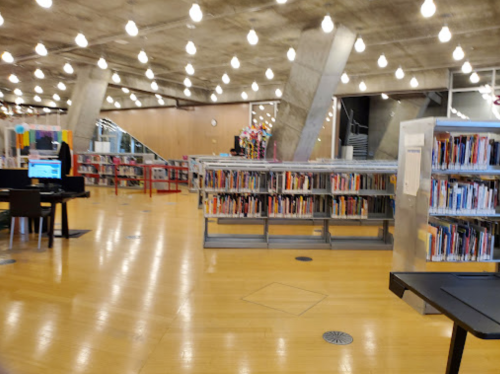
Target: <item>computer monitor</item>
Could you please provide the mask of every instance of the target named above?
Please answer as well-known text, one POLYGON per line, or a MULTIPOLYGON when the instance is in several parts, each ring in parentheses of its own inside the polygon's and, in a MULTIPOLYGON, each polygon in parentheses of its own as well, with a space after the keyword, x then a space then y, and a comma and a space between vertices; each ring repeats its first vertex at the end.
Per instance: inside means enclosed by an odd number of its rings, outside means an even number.
POLYGON ((29 160, 28 170, 28 174, 29 178, 42 179, 61 179, 61 161, 51 160, 29 160))

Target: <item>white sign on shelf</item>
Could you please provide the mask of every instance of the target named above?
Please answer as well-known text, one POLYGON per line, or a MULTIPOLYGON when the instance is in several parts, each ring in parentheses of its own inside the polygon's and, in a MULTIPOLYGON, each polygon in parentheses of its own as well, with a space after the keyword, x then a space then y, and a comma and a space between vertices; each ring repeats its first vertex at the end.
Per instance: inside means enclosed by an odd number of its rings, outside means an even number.
POLYGON ((421 148, 417 147, 412 147, 407 149, 406 149, 404 182, 403 193, 409 195, 416 196, 419 188, 420 181, 421 159, 421 148))
POLYGON ((409 134, 405 135, 405 147, 423 147, 425 143, 425 138, 423 133, 419 134, 409 134))

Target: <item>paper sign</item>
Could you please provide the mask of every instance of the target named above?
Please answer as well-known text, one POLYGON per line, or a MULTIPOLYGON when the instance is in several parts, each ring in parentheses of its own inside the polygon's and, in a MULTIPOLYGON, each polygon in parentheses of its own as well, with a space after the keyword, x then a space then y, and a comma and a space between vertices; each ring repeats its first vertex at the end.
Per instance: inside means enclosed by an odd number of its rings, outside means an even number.
POLYGON ((405 135, 405 147, 423 147, 424 145, 424 134, 409 134, 405 135))
POLYGON ((421 148, 414 147, 406 149, 405 166, 404 185, 403 189, 403 193, 409 195, 416 196, 419 188, 420 179, 421 161, 421 148))

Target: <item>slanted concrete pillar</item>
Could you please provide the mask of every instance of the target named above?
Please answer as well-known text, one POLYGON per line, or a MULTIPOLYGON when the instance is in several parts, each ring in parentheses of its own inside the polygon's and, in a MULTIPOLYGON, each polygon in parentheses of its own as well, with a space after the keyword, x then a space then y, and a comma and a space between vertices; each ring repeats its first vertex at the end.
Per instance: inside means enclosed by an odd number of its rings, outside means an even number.
POLYGON ((288 81, 285 87, 271 141, 271 145, 268 149, 268 157, 272 157, 273 145, 277 141, 277 155, 280 160, 308 161, 327 114, 331 110, 332 98, 336 90, 355 41, 356 35, 344 26, 340 25, 331 34, 325 34, 320 27, 303 31, 300 40, 296 59, 293 63, 288 81))
POLYGON ((83 152, 87 151, 95 129, 96 120, 98 119, 102 104, 104 99, 111 74, 111 70, 103 70, 97 67, 86 66, 79 69, 76 83, 71 97, 72 105, 68 111, 67 129, 73 131, 74 152, 83 152))

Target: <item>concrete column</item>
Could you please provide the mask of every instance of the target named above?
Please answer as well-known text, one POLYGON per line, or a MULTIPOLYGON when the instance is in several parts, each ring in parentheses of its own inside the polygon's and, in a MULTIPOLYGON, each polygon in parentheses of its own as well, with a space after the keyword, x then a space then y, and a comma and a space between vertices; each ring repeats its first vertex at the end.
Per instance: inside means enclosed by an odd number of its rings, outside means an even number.
POLYGON ((97 67, 86 66, 79 69, 76 83, 71 97, 72 105, 69 110, 67 124, 67 129, 73 131, 74 152, 83 152, 87 151, 94 132, 96 121, 98 119, 102 104, 104 99, 111 74, 111 70, 103 70, 97 67))
MULTIPOLYGON (((276 123, 273 129, 273 135, 271 143, 277 142, 277 155, 280 160, 308 161, 332 102, 332 96, 336 90, 355 41, 356 35, 344 26, 340 25, 331 34, 326 34, 319 28, 302 31, 296 58, 292 66, 289 78, 284 90, 276 123)), ((273 148, 271 145, 268 149, 268 157, 271 157, 273 148)))

